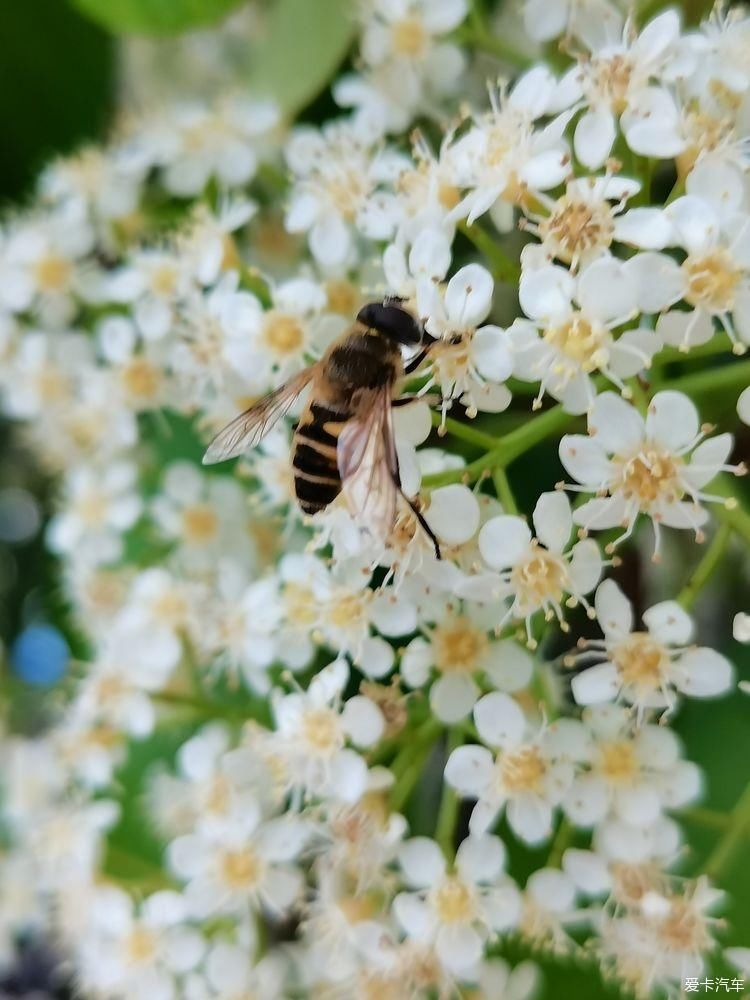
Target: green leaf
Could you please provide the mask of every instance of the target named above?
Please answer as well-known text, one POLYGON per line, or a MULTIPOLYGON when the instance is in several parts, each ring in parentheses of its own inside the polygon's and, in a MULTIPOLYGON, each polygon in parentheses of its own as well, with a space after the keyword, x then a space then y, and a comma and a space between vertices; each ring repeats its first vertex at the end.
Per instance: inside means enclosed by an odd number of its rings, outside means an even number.
POLYGON ((88 16, 111 31, 117 33, 170 34, 217 22, 244 0, 71 0, 74 4, 88 16))
POLYGON ((311 102, 325 87, 345 57, 350 47, 355 27, 351 12, 352 6, 347 0, 277 0, 269 13, 263 36, 254 47, 249 82, 250 87, 259 94, 273 98, 286 113, 290 115, 311 102))

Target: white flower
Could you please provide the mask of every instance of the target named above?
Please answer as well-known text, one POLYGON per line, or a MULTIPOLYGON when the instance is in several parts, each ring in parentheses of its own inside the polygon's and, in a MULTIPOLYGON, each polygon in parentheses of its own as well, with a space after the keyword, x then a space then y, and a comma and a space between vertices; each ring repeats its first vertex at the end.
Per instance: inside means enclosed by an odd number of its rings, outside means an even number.
POLYGON ((522 227, 538 236, 545 251, 550 258, 557 258, 575 269, 585 266, 608 251, 614 240, 649 249, 660 249, 665 246, 671 234, 671 226, 658 208, 635 208, 625 212, 628 199, 640 191, 641 185, 637 180, 617 175, 581 177, 568 181, 564 194, 555 200, 542 192, 536 192, 535 199, 545 209, 544 213, 528 208, 523 209, 527 217, 534 222, 522 227))
POLYGON ((575 156, 589 169, 599 169, 609 156, 617 135, 617 118, 630 149, 641 155, 670 159, 683 151, 685 143, 679 132, 679 113, 674 99, 662 80, 668 78, 668 70, 680 32, 679 16, 675 10, 668 10, 651 20, 637 37, 629 38, 630 24, 623 30, 622 37, 603 40, 580 63, 573 75, 588 108, 576 125, 574 139, 575 156))
POLYGON ((77 391, 80 371, 91 371, 93 353, 90 340, 83 335, 54 331, 50 334, 29 329, 25 334, 12 358, 7 371, 3 373, 4 411, 12 418, 30 420, 46 416, 57 418, 71 406, 77 391))
POLYGON ((608 0, 523 0, 524 27, 529 37, 536 41, 546 42, 561 35, 591 38, 598 32, 611 34, 613 27, 622 26, 623 18, 618 9, 608 0))
POLYGON ((733 637, 736 641, 744 643, 750 643, 750 615, 744 612, 739 612, 734 616, 733 623, 733 637))
POLYGON ((642 826, 653 823, 665 807, 677 808, 696 798, 702 788, 700 772, 694 764, 680 759, 680 745, 676 736, 664 726, 645 725, 633 731, 632 716, 625 708, 605 705, 585 710, 583 720, 592 737, 588 771, 577 775, 562 808, 576 825, 591 826, 601 821, 610 813, 631 824, 642 826))
POLYGON ((493 687, 509 692, 525 688, 533 674, 533 663, 529 654, 514 642, 493 640, 481 620, 473 621, 471 608, 461 613, 449 612, 431 628, 423 628, 426 636, 413 639, 402 653, 400 672, 406 684, 413 688, 423 686, 429 681, 433 668, 438 676, 430 688, 430 705, 437 718, 450 725, 469 715, 480 695, 477 678, 484 676, 493 687))
POLYGON ((115 390, 120 397, 121 406, 135 413, 158 408, 166 402, 166 361, 168 346, 161 342, 155 344, 148 340, 140 341, 136 327, 129 318, 118 315, 105 318, 97 328, 97 338, 103 359, 114 374, 115 390))
POLYGON ((473 576, 466 576, 457 586, 457 592, 463 597, 485 603, 513 599, 497 624, 501 628, 510 617, 525 620, 529 645, 533 648, 535 644, 531 637, 530 619, 535 612, 543 610, 548 621, 556 616, 564 629, 568 628, 563 621, 563 603, 570 607, 581 601, 586 606, 585 595, 595 587, 601 573, 602 562, 598 547, 587 540, 568 548, 573 522, 569 501, 561 493, 546 493, 541 495, 534 510, 533 521, 537 537, 533 537, 524 519, 513 514, 490 518, 480 530, 478 544, 483 560, 494 572, 481 572, 473 576))
POLYGON ((172 871, 186 883, 184 894, 190 914, 199 918, 220 914, 243 914, 250 905, 253 911, 263 910, 273 918, 280 919, 300 897, 303 885, 302 873, 294 864, 309 835, 306 825, 292 816, 284 816, 264 821, 261 810, 246 800, 241 812, 229 823, 179 837, 170 843, 167 850, 167 861, 172 871))
POLYGON ((696 697, 712 697, 730 690, 733 677, 732 665, 721 655, 710 648, 689 646, 693 628, 689 615, 674 601, 666 601, 653 606, 644 613, 645 631, 633 631, 633 608, 614 581, 605 580, 597 590, 595 605, 604 640, 586 640, 582 659, 600 661, 586 668, 572 680, 573 695, 579 704, 594 704, 620 698, 636 707, 641 716, 646 709, 674 706, 676 692, 696 697))
POLYGON ((523 896, 523 908, 519 931, 524 939, 535 945, 562 953, 575 947, 573 940, 569 935, 567 927, 585 923, 587 912, 576 909, 577 887, 567 873, 554 868, 542 867, 532 872, 527 881, 523 896))
POLYGON ((593 261, 577 278, 556 264, 523 269, 519 292, 520 303, 530 320, 518 319, 507 331, 514 354, 514 375, 527 381, 539 381, 541 386, 533 407, 540 408, 543 395, 548 392, 562 402, 567 412, 579 414, 590 408, 597 393, 590 376, 599 370, 624 393, 628 392, 622 380, 650 367, 652 358, 661 345, 660 337, 647 328, 628 329, 615 336, 613 331, 637 314, 638 285, 631 273, 630 262, 622 263, 609 255, 593 261))
POLYGON ((743 390, 737 402, 737 413, 741 420, 746 424, 750 425, 750 387, 743 390))
POLYGON ((72 468, 66 477, 64 502, 61 510, 53 516, 48 528, 48 542, 54 550, 61 553, 75 553, 77 558, 85 558, 95 563, 111 561, 119 557, 122 547, 122 535, 137 521, 142 509, 142 500, 137 490, 137 469, 131 462, 116 461, 101 469, 86 465, 79 465, 72 468))
POLYGON ((473 834, 482 835, 490 829, 502 811, 507 809, 508 824, 517 836, 528 843, 537 843, 546 839, 552 831, 553 811, 568 795, 575 774, 574 759, 582 755, 582 726, 570 719, 555 731, 533 732, 520 706, 507 694, 495 692, 482 697, 474 707, 474 720, 482 741, 498 749, 496 756, 484 746, 466 745, 453 750, 446 765, 445 780, 461 794, 478 800, 472 812, 469 827, 473 834))
POLYGON ((114 272, 109 280, 108 294, 113 302, 126 304, 131 308, 133 320, 143 338, 150 341, 156 341, 166 337, 176 322, 179 301, 190 291, 192 276, 184 259, 172 250, 157 250, 148 248, 133 253, 123 267, 114 272))
POLYGON ((503 330, 493 325, 481 325, 491 309, 494 282, 488 270, 478 264, 470 264, 460 269, 450 280, 442 295, 439 286, 428 278, 417 282, 417 306, 428 333, 439 341, 430 348, 430 378, 421 391, 426 392, 434 385, 439 385, 443 399, 443 414, 455 398, 467 406, 469 415, 475 415, 477 410, 500 412, 510 404, 511 394, 503 384, 512 372, 513 364, 509 342, 503 330))
POLYGON ((512 928, 518 920, 520 905, 519 893, 513 882, 502 874, 505 860, 505 849, 499 838, 487 835, 469 837, 461 843, 456 854, 456 870, 454 874, 447 873, 444 856, 435 842, 425 837, 412 838, 402 846, 399 857, 405 881, 418 891, 400 893, 394 898, 393 909, 396 919, 409 937, 434 947, 437 958, 451 971, 460 975, 473 969, 482 956, 485 941, 488 937, 512 928))
POLYGON ((635 408, 611 392, 601 393, 595 400, 589 415, 589 435, 564 435, 558 448, 563 466, 581 485, 572 490, 599 494, 576 509, 573 519, 586 531, 624 526, 625 532, 612 544, 612 548, 630 536, 641 513, 651 519, 655 535, 654 558, 659 559, 661 526, 693 530, 698 540, 703 538, 701 527, 709 517, 701 502, 714 500, 731 506, 732 501, 706 493, 705 488, 720 471, 742 472, 744 467, 727 466, 726 462, 733 445, 733 435, 726 433, 704 440, 711 427, 699 428, 699 415, 692 401, 684 394, 668 390, 653 395, 645 420, 635 408))
POLYGON ((311 252, 318 263, 327 270, 340 270, 356 256, 355 232, 371 239, 387 239, 392 233, 396 219, 394 197, 380 186, 394 180, 405 164, 399 155, 387 150, 374 153, 346 123, 332 122, 319 131, 307 126, 297 128, 289 140, 286 150, 287 161, 296 178, 286 217, 288 232, 307 232, 311 252))
POLYGON ((380 739, 385 725, 381 710, 368 697, 358 695, 343 701, 343 691, 349 676, 347 661, 337 660, 316 674, 306 691, 276 696, 273 705, 276 722, 276 732, 269 745, 285 772, 289 786, 312 796, 320 796, 353 803, 364 793, 367 781, 367 766, 359 754, 346 746, 348 741, 361 748, 371 747, 380 739))
POLYGON ((202 960, 206 943, 201 933, 183 923, 186 908, 183 898, 177 893, 166 891, 151 894, 141 904, 136 914, 134 902, 124 891, 112 886, 103 886, 96 891, 89 916, 90 926, 78 945, 81 978, 86 989, 115 997, 146 995, 157 1000, 174 1000, 179 994, 179 977, 193 968, 202 960))

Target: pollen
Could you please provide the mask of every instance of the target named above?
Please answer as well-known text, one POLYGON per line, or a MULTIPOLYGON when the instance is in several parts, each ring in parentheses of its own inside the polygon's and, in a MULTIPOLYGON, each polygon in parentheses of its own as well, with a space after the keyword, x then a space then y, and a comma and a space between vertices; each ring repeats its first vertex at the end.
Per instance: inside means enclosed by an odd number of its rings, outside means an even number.
POLYGON ((504 790, 512 794, 524 792, 539 792, 547 770, 547 765, 538 748, 534 746, 529 746, 518 751, 502 754, 498 763, 500 782, 504 790))
POLYGON ((44 365, 36 374, 34 382, 38 394, 45 403, 58 403, 67 396, 68 382, 59 369, 51 365, 44 365))
POLYGON ((142 926, 136 926, 131 932, 126 940, 125 951, 129 962, 136 965, 148 963, 154 959, 157 949, 156 937, 154 932, 142 926))
POLYGON ((252 848, 247 848, 243 850, 225 852, 220 859, 220 866, 222 878, 226 885, 233 889, 240 890, 253 889, 258 885, 263 873, 263 865, 261 860, 252 848))
POLYGON ((77 512, 82 521, 89 527, 94 527, 102 525, 106 521, 107 507, 107 500, 105 496, 100 493, 93 492, 89 492, 78 501, 76 505, 77 512))
POLYGON ((331 279, 324 284, 327 297, 327 306, 330 311, 348 317, 353 315, 360 300, 360 294, 358 288, 350 281, 343 279, 331 279))
POLYGON ((170 262, 165 261, 155 266, 151 272, 149 284, 152 292, 159 297, 170 297, 175 294, 177 288, 178 278, 177 268, 170 262))
POLYGON ((658 689, 661 685, 664 674, 669 662, 668 654, 664 647, 653 639, 648 633, 634 632, 611 650, 611 658, 618 670, 625 685, 651 690, 658 689))
POLYGON ((712 939, 704 916, 690 898, 677 897, 672 899, 669 914, 656 925, 656 932, 659 940, 665 949, 696 954, 702 954, 712 945, 712 939))
POLYGON ((264 317, 262 335, 264 341, 274 354, 281 355, 295 355, 299 353, 304 343, 304 333, 301 325, 296 317, 271 309, 264 317))
POLYGON ((123 368, 120 375, 123 386, 128 396, 135 400, 153 400, 157 395, 161 385, 161 373, 159 369, 143 357, 134 357, 123 368))
POLYGON ((611 208, 604 200, 591 204, 574 197, 565 196, 559 200, 550 216, 539 224, 539 230, 543 240, 552 247, 555 256, 567 263, 577 264, 581 261, 601 253, 610 246, 614 233, 614 226, 611 208))
POLYGON ((605 778, 615 784, 630 785, 639 774, 639 766, 632 743, 623 740, 608 742, 601 746, 599 752, 599 769, 605 778))
POLYGON ((418 17, 412 16, 400 19, 393 25, 391 34, 393 50, 398 55, 414 59, 422 57, 427 50, 429 38, 424 25, 418 17))
POLYGON ((366 596, 358 594, 344 594, 337 596, 327 604, 325 612, 326 621, 335 628, 349 628, 366 624, 366 596))
POLYGON ((543 336, 545 341, 560 352, 584 372, 589 373, 607 364, 609 353, 607 349, 609 334, 603 325, 589 320, 579 312, 563 324, 545 329, 543 336))
POLYGON ((614 458, 615 466, 619 468, 619 477, 623 495, 626 500, 636 499, 641 510, 647 511, 658 501, 674 502, 681 500, 685 493, 681 483, 680 475, 682 462, 680 458, 660 449, 651 447, 629 458, 614 458))
POLYGON ((290 622, 299 627, 310 626, 316 623, 318 616, 318 605, 314 594, 311 589, 296 583, 288 583, 284 590, 284 599, 286 607, 286 617, 290 622))
POLYGON ((189 543, 201 545, 211 542, 216 536, 218 532, 219 522, 217 515, 207 504, 197 504, 185 509, 182 514, 182 535, 189 543))
POLYGON ((435 665, 439 671, 447 673, 464 673, 471 674, 475 672, 489 645, 486 633, 479 629, 465 616, 453 616, 437 627, 432 636, 432 643, 435 654, 435 665))
POLYGON ((512 574, 511 583, 518 596, 520 605, 532 608, 538 607, 548 602, 559 603, 568 587, 569 579, 568 570, 562 558, 547 551, 534 540, 529 556, 515 567, 512 574))
POLYGON ((592 63, 594 86, 598 94, 606 98, 609 102, 614 113, 620 115, 626 110, 628 103, 628 95, 633 74, 633 65, 629 57, 623 54, 617 54, 609 58, 595 58, 592 63))
POLYGON ((681 265, 687 279, 687 287, 685 298, 691 305, 704 308, 712 312, 723 313, 731 310, 734 305, 736 290, 742 276, 741 271, 736 267, 730 254, 725 249, 718 249, 704 255, 690 255, 681 265))
POLYGON ((60 255, 51 252, 41 258, 36 262, 34 270, 37 285, 41 291, 51 293, 64 291, 70 283, 72 268, 70 261, 60 255))
POLYGON ((337 713, 329 708, 319 708, 305 712, 301 724, 303 739, 308 748, 319 756, 331 756, 341 748, 343 741, 340 719, 337 713))
POLYGON ((477 902, 476 895, 472 888, 456 876, 448 876, 436 889, 432 900, 432 904, 440 922, 450 924, 467 923, 473 920, 477 914, 477 902))

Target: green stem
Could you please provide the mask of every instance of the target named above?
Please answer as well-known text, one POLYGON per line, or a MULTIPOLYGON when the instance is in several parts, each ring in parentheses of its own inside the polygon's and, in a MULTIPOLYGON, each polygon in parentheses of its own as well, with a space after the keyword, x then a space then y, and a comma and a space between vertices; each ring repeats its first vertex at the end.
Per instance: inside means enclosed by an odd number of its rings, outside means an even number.
POLYGON ((443 419, 440 411, 431 411, 432 424, 437 427, 444 426, 448 434, 458 439, 477 446, 486 450, 493 448, 498 444, 498 437, 486 433, 463 422, 450 418, 443 419))
POLYGON ((573 828, 563 816, 558 828, 547 859, 546 866, 556 868, 560 866, 563 854, 572 841, 573 833, 573 828))
MULTIPOLYGON (((440 805, 435 828, 435 838, 449 862, 453 860, 455 852, 455 836, 460 800, 451 787, 444 780, 440 805)), ((446 760, 454 750, 464 742, 460 727, 453 727, 449 732, 446 750, 446 760)))
POLYGON ((709 857, 704 868, 704 872, 713 879, 717 880, 750 833, 750 782, 742 794, 730 816, 728 825, 724 834, 709 857))
POLYGON ((475 223, 471 225, 465 222, 459 222, 458 228, 488 260, 493 277, 512 285, 517 285, 520 275, 520 264, 509 257, 488 233, 475 223))
POLYGON ((526 451, 549 436, 567 429, 576 418, 565 412, 559 404, 540 415, 528 420, 521 426, 504 436, 495 447, 487 451, 484 455, 460 469, 450 470, 425 477, 424 486, 432 488, 454 482, 467 481, 474 481, 484 473, 500 466, 505 467, 526 451))
POLYGON ((670 389, 682 392, 690 396, 705 394, 717 391, 741 390, 750 384, 750 360, 740 362, 733 361, 719 368, 706 369, 670 380, 667 383, 670 389))
POLYGON ((724 521, 719 528, 693 573, 690 579, 678 596, 677 600, 686 611, 692 607, 698 595, 717 569, 728 545, 732 532, 732 526, 724 521))
POLYGON ((750 513, 746 510, 735 496, 732 481, 728 475, 724 474, 716 479, 715 484, 711 489, 716 493, 727 498, 729 505, 717 505, 713 508, 718 518, 728 526, 750 546, 750 513))
POLYGON ((510 514, 518 514, 518 508, 505 469, 501 467, 497 467, 494 471, 493 476, 493 480, 495 487, 496 495, 502 504, 505 513, 510 514))
POLYGON ((726 830, 731 823, 731 816, 717 811, 699 807, 690 807, 681 810, 678 815, 679 819, 709 828, 716 829, 726 830))

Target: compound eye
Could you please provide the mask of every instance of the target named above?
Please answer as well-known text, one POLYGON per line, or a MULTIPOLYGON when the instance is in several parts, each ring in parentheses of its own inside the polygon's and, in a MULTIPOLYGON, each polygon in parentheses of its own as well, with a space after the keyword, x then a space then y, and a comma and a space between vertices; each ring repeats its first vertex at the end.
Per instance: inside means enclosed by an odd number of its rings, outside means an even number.
POLYGON ((404 345, 415 345, 421 343, 423 335, 421 326, 409 312, 387 301, 383 303, 370 303, 362 308, 357 317, 358 322, 404 345))

